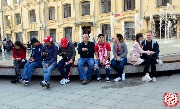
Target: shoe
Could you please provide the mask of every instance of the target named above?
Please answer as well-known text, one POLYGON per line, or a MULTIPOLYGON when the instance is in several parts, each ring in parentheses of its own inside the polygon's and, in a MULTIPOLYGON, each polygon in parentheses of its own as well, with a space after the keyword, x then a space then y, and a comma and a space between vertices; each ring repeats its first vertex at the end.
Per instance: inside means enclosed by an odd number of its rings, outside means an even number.
POLYGON ((156 78, 154 76, 152 79, 153 82, 156 82, 156 78))
POLYGON ((70 82, 70 80, 69 79, 65 79, 63 78, 60 82, 60 84, 64 85, 70 82))
POLYGON ((11 81, 11 83, 15 84, 20 81, 17 79, 15 79, 11 81))
POLYGON ((109 77, 106 77, 105 81, 107 82, 111 82, 110 81, 109 77))
POLYGON ((101 77, 98 77, 97 80, 97 82, 100 82, 101 81, 101 77))
POLYGON ((121 79, 122 78, 118 77, 114 79, 114 82, 117 82, 121 80, 121 79))
POLYGON ((45 81, 41 81, 40 84, 42 87, 46 86, 47 83, 45 81))
POLYGON ((83 86, 84 85, 88 83, 89 81, 90 80, 86 79, 84 80, 83 80, 82 84, 83 82, 83 86))
POLYGON ((153 79, 148 75, 150 74, 146 74, 146 75, 142 77, 142 81, 149 82, 153 79))
POLYGON ((28 86, 26 85, 30 82, 26 79, 21 79, 21 83, 26 86, 28 86))
POLYGON ((46 88, 49 89, 50 87, 50 83, 48 82, 46 82, 46 88))
POLYGON ((62 83, 65 79, 64 77, 60 82, 61 85, 62 83))

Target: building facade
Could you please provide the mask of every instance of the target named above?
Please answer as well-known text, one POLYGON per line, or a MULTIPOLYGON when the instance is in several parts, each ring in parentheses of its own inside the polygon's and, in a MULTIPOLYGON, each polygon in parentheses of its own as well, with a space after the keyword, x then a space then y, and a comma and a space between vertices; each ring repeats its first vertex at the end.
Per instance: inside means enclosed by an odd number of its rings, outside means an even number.
POLYGON ((116 33, 121 33, 127 39, 131 39, 133 34, 140 32, 144 33, 148 29, 153 29, 155 37, 160 38, 165 38, 165 36, 177 37, 177 33, 180 29, 180 17, 179 19, 180 11, 180 0, 9 0, 12 2, 9 3, 5 0, 1 0, 0 9, 0 28, 1 38, 5 38, 10 39, 14 42, 14 41, 19 40, 26 44, 30 39, 30 38, 35 37, 42 42, 43 38, 49 35, 53 37, 54 42, 59 42, 62 37, 66 37, 70 41, 82 41, 82 34, 86 33, 90 34, 91 38, 95 38, 99 33, 103 33, 106 37, 110 37, 115 36, 116 33))

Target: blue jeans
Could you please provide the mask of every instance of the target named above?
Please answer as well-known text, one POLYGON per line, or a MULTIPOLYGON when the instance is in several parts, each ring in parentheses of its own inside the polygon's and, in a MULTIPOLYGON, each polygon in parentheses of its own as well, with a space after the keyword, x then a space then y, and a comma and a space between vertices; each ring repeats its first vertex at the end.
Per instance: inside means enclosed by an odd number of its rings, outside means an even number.
POLYGON ((121 61, 117 61, 113 58, 111 61, 111 65, 118 73, 119 77, 122 77, 123 72, 124 68, 124 66, 125 66, 127 62, 127 58, 123 58, 121 61))
POLYGON ((70 74, 72 67, 72 63, 70 63, 66 65, 64 60, 62 59, 61 59, 58 64, 57 66, 59 71, 60 71, 62 77, 66 79, 68 79, 68 76, 70 76, 70 74), (64 70, 64 65, 66 68, 66 73, 64 70))
POLYGON ((44 74, 44 81, 49 82, 50 81, 50 77, 53 69, 57 66, 57 62, 56 61, 49 65, 49 67, 47 69, 46 66, 47 62, 46 61, 42 61, 42 63, 44 74))
POLYGON ((85 80, 86 79, 91 80, 93 70, 94 64, 94 58, 79 58, 78 61, 78 68, 80 80, 85 80), (86 62, 88 64, 88 68, 87 75, 85 74, 84 65, 86 62))
POLYGON ((22 77, 23 80, 26 80, 30 81, 32 76, 33 69, 38 66, 41 66, 42 65, 40 60, 40 62, 30 62, 29 59, 25 65, 24 64, 24 69, 22 77))
MULTIPOLYGON (((101 77, 99 69, 100 65, 101 67, 100 62, 101 61, 96 60, 95 63, 95 64, 99 65, 98 66, 97 70, 96 68, 95 71, 97 77, 101 77)), ((110 73, 110 68, 111 70, 110 65, 108 68, 105 64, 106 73, 106 77, 109 77, 110 73)))

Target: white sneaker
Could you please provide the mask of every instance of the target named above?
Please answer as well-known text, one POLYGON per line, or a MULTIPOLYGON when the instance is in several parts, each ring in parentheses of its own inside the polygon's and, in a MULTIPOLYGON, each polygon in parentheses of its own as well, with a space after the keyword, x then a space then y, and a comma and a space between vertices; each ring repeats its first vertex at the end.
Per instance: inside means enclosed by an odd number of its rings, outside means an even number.
POLYGON ((107 82, 111 82, 110 81, 109 77, 106 77, 105 81, 107 82))
POLYGON ((121 79, 122 78, 118 77, 114 79, 114 82, 117 82, 121 80, 121 79))
POLYGON ((69 79, 65 79, 60 83, 63 85, 64 85, 70 82, 70 80, 69 79))
POLYGON ((145 82, 150 82, 152 79, 147 73, 145 76, 145 82))
POLYGON ((156 78, 154 76, 152 79, 153 82, 156 82, 156 78))
POLYGON ((60 81, 60 85, 64 80, 65 78, 64 78, 60 81))
POLYGON ((100 82, 101 81, 101 77, 98 77, 97 80, 97 82, 100 82))

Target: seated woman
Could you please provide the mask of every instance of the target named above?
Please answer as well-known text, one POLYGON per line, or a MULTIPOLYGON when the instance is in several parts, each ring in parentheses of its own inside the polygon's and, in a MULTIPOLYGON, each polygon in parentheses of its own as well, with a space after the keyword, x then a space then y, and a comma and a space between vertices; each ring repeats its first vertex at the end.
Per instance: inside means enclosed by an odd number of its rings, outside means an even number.
POLYGON ((15 75, 16 73, 15 79, 10 82, 13 83, 17 83, 21 78, 20 68, 18 67, 23 67, 25 65, 26 61, 26 47, 24 47, 22 43, 20 41, 16 41, 14 45, 13 52, 13 63, 15 70, 15 75))
POLYGON ((143 39, 143 34, 141 33, 137 33, 139 34, 136 34, 135 42, 134 42, 132 50, 130 54, 130 60, 131 64, 136 65, 140 65, 143 61, 144 63, 144 59, 141 59, 140 57, 142 53, 145 53, 149 55, 153 52, 151 51, 144 51, 142 48, 141 44, 140 43, 143 39))
POLYGON ((116 82, 120 81, 123 73, 124 67, 127 62, 127 54, 128 52, 126 43, 125 43, 122 35, 121 34, 117 34, 114 40, 115 40, 115 43, 113 45, 113 53, 114 57, 111 62, 112 67, 118 72, 118 77, 114 79, 114 82, 116 82))

